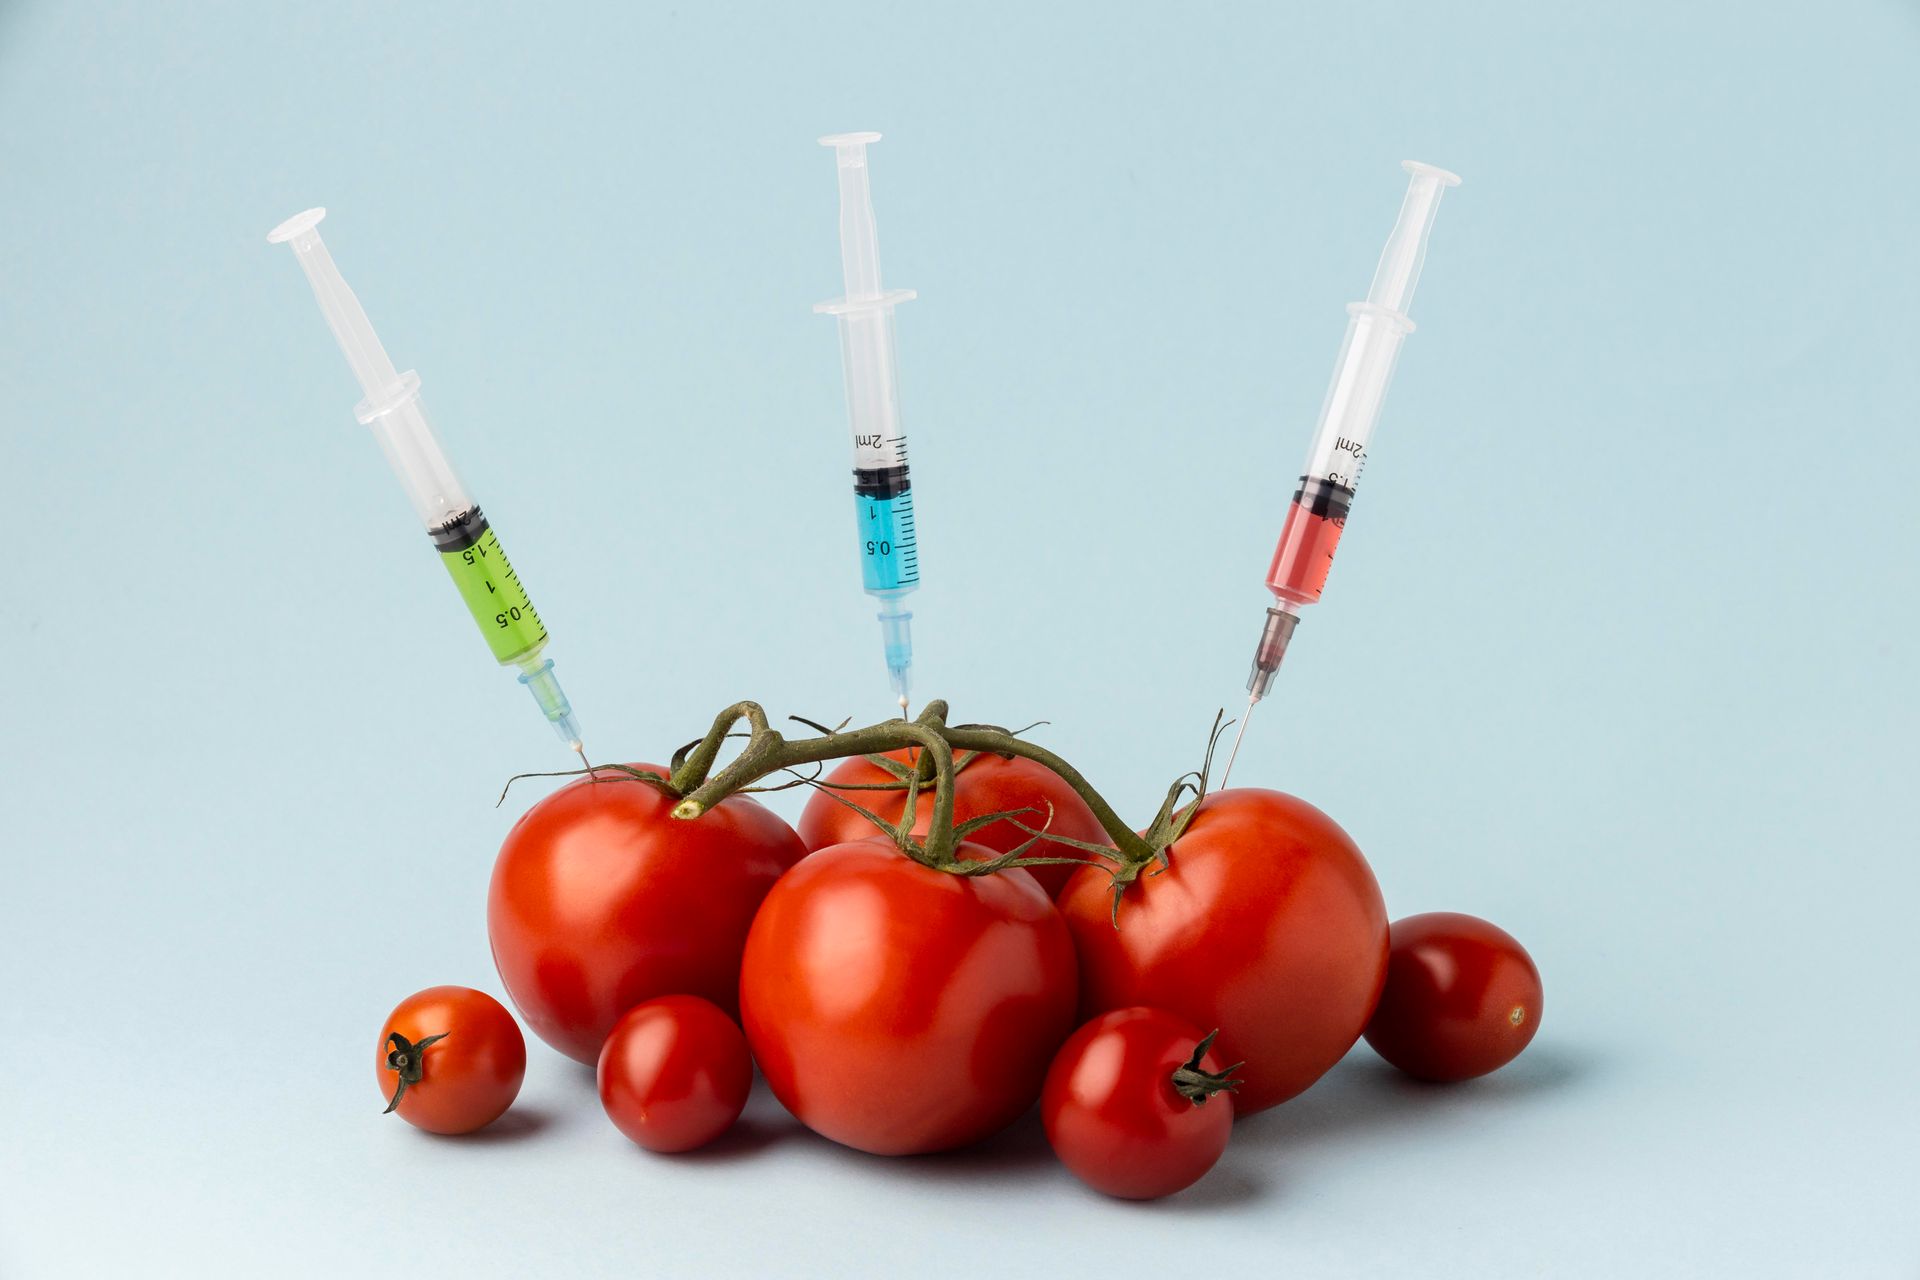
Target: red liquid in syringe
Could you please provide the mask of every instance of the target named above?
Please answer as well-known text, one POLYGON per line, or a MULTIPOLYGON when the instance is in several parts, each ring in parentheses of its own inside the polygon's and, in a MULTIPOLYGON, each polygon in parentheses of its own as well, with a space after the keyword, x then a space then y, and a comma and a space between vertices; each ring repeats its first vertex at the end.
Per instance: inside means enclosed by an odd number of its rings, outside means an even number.
POLYGON ((1340 540, 1351 501, 1353 491, 1326 481, 1305 481, 1291 504, 1266 579, 1269 589, 1282 600, 1304 605, 1319 601, 1340 540))

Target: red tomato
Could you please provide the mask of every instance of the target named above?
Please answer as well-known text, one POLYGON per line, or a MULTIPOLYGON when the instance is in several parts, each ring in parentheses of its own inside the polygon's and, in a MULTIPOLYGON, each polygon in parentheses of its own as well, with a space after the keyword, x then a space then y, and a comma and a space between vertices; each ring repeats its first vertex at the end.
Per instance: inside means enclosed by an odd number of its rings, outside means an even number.
POLYGON ((1077 873, 1058 901, 1073 933, 1081 962, 1082 1016, 1139 1005, 1165 1009, 1200 1027, 1219 1028, 1218 1051, 1225 1060, 1246 1062, 1235 1109, 1241 1116, 1264 1110, 1305 1090, 1354 1045, 1378 1001, 1387 959, 1387 921, 1377 883, 1355 844, 1329 817, 1301 800, 1276 792, 1251 788, 1211 792, 1172 849, 1166 870, 1144 875, 1125 891, 1114 925, 1108 876, 1088 868, 1077 873))
MULTIPOLYGON (((978 1140, 1009 1124, 1036 1101, 1051 1056, 1074 1026, 1075 960, 1067 930, 1046 895, 1024 869, 964 878, 924 867, 882 841, 863 839, 817 851, 782 878, 765 900, 747 941, 741 981, 741 1007, 748 1042, 774 1094, 801 1122, 830 1139, 870 1153, 892 1155, 938 1151, 978 1140)), ((962 844, 959 856, 988 859, 992 851, 962 844)))
POLYGON ((488 994, 461 986, 436 986, 403 999, 386 1020, 376 1052, 376 1079, 391 1111, 418 1128, 441 1134, 464 1134, 488 1125, 508 1109, 522 1086, 526 1062, 525 1040, 509 1012, 488 994))
POLYGON ((1437 912, 1406 917, 1391 926, 1391 953, 1385 989, 1365 1033, 1369 1044, 1391 1064, 1418 1078, 1451 1083, 1483 1075, 1509 1063, 1528 1045, 1539 1027, 1543 997, 1541 980, 1531 957, 1516 939, 1489 922, 1464 914, 1437 912))
MULTIPOLYGON (((1026 810, 1017 821, 1077 840, 1106 846, 1111 842, 1084 801, 1053 771, 1027 760, 983 754, 971 758, 955 777, 955 823, 998 812, 1026 810)), ((816 792, 807 802, 796 829, 809 851, 882 834, 869 820, 827 794, 816 792)), ((843 760, 822 780, 824 784, 874 784, 894 781, 894 776, 861 756, 843 760)), ((893 823, 904 815, 905 790, 895 791, 846 790, 836 793, 893 823)), ((1005 819, 975 831, 967 839, 999 853, 1010 852, 1032 837, 1005 819)), ((1051 896, 1055 896, 1077 868, 1067 864, 1027 869, 1051 896)), ((914 835, 924 837, 930 826, 934 797, 930 788, 916 796, 914 835)), ((1068 845, 1041 842, 1028 851, 1031 856, 1093 857, 1068 845)), ((911 753, 900 749, 887 755, 905 764, 911 753)))
POLYGON ((1211 1050, 1200 1052, 1209 1038, 1187 1022, 1159 1009, 1131 1008, 1103 1014, 1081 1027, 1058 1052, 1046 1079, 1041 1102, 1044 1127, 1057 1155, 1077 1177, 1101 1192, 1125 1199, 1154 1199, 1184 1190, 1212 1168, 1226 1147, 1233 1120, 1232 1082, 1211 1050))
POLYGON ((745 1038, 736 1024, 714 1004, 698 997, 679 995, 650 999, 627 1012, 615 1025, 602 1048, 597 1067, 598 1090, 605 1111, 622 1133, 645 1149, 665 1153, 684 1152, 706 1145, 731 1127, 743 1109, 752 1085, 753 1067, 745 1038))
POLYGON ((514 1003, 535 1033, 560 1052, 592 1065, 615 1021, 636 1003, 664 994, 697 994, 730 1011, 736 1008, 741 948, 758 905, 781 872, 806 854, 792 828, 749 797, 733 796, 696 820, 673 820, 669 815, 676 801, 652 785, 605 773, 563 787, 535 804, 509 832, 494 867, 488 902, 489 932, 495 963, 514 1003))

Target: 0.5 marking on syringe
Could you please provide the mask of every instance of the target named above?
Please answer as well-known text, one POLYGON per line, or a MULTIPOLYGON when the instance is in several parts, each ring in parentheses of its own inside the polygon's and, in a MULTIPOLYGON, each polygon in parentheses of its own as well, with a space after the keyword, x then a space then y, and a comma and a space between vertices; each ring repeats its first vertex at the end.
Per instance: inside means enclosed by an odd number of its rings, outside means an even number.
POLYGON ((454 583, 497 661, 509 663, 543 644, 549 638, 545 626, 485 515, 474 505, 438 525, 431 536, 454 583))

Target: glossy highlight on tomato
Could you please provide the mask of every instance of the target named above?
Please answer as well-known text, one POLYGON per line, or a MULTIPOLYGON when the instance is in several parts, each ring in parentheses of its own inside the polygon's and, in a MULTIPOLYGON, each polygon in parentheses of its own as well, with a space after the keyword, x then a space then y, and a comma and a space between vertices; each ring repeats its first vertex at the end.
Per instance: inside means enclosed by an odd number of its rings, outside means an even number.
MULTIPOLYGON (((923 866, 884 841, 863 839, 821 849, 794 867, 770 892, 747 938, 740 993, 744 1027, 752 1052, 777 1099, 796 1117, 822 1136, 869 1153, 893 1155, 938 1151, 974 1142, 1008 1125, 1035 1102, 1053 1053, 1074 1027, 1075 957, 1067 930, 1048 897, 1024 869, 968 878, 923 866)), ((987 861, 993 851, 962 844, 960 858, 987 861)))
POLYGON ((1385 990, 1365 1034, 1370 1045, 1390 1063, 1413 1076, 1434 1082, 1456 1082, 1488 1074, 1518 1057, 1539 1030, 1544 994, 1538 970, 1525 948, 1508 933, 1483 919, 1458 913, 1436 912, 1409 916, 1391 925, 1391 953, 1385 990))
POLYGON ((706 1145, 730 1128, 742 1112, 752 1085, 753 1067, 745 1037, 734 1021, 710 1001, 677 994, 646 1001, 626 1013, 613 1028, 601 1050, 596 1072, 597 1089, 605 1112, 621 1132, 638 1145, 661 1154, 685 1152, 706 1145))
POLYGON ((1153 1006, 1220 1033, 1215 1047, 1221 1058, 1245 1063, 1236 1114, 1251 1115, 1299 1094, 1329 1069, 1356 1042, 1372 1013, 1386 975, 1388 935, 1384 905, 1373 874, 1353 841, 1327 815, 1295 797, 1264 789, 1238 788, 1207 794, 1157 874, 1144 874, 1124 892, 1115 926, 1108 876, 1079 870, 1058 900, 1073 934, 1081 966, 1082 1016, 1134 1006, 1153 1006))
MULTIPOLYGON (((1023 758, 980 754, 969 757, 955 776, 955 825, 994 813, 1020 811, 1017 822, 1081 842, 1105 845, 1111 842, 1084 800, 1051 769, 1023 758)), ((870 820, 834 798, 835 793, 895 824, 905 815, 905 789, 870 791, 849 788, 832 794, 816 793, 808 801, 796 828, 807 849, 814 850, 853 840, 886 837, 870 820)), ((894 782, 894 776, 868 759, 855 756, 842 761, 822 779, 822 787, 859 787, 894 782)), ((1012 821, 1001 820, 969 834, 968 840, 1000 853, 1010 853, 1032 837, 1012 821)), ((1050 895, 1055 897, 1077 868, 1070 864, 1026 868, 1050 895)), ((917 795, 913 835, 924 838, 930 826, 934 797, 930 788, 917 795)), ((1093 856, 1058 842, 1041 841, 1027 851, 1028 856, 1084 858, 1093 856)), ((902 749, 886 755, 905 764, 914 753, 902 749)))
POLYGON ((452 985, 427 988, 403 1000, 384 1022, 376 1051, 376 1079, 390 1109, 413 1126, 442 1135, 466 1134, 490 1124, 509 1108, 522 1086, 526 1063, 525 1039, 510 1013, 493 997, 473 989, 452 985))
POLYGON ((790 826, 748 796, 730 797, 696 820, 675 820, 669 815, 677 800, 656 787, 603 768, 593 778, 574 781, 537 802, 510 830, 495 864, 488 899, 488 928, 495 963, 511 998, 533 1031, 554 1048, 583 1063, 594 1064, 609 1030, 629 1008, 656 995, 699 995, 729 1012, 736 1010, 741 950, 754 914, 777 877, 806 854, 790 826))
POLYGON ((1193 1025, 1161 1009, 1132 1008, 1101 1014, 1076 1031, 1057 1054, 1042 1091, 1042 1118, 1051 1146, 1070 1171, 1096 1190, 1124 1199, 1153 1199, 1173 1194, 1195 1183, 1215 1165, 1227 1146, 1234 1118, 1233 1084, 1224 1064, 1210 1048, 1198 1053, 1208 1037, 1193 1025))

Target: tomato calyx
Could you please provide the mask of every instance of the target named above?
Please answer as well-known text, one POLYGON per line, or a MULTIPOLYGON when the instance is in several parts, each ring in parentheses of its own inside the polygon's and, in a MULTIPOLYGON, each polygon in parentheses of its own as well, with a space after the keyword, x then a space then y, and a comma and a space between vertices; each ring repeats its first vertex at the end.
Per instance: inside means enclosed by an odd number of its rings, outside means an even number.
POLYGON ((1140 835, 1135 849, 1122 851, 1118 867, 1113 872, 1110 918, 1114 928, 1119 928, 1119 912, 1124 892, 1144 875, 1159 875, 1170 866, 1173 846, 1188 828, 1207 792, 1212 761, 1224 731, 1232 723, 1217 711, 1200 767, 1177 778, 1170 785, 1154 818, 1140 835))
POLYGON ((1176 1093, 1196 1106, 1203 1106, 1216 1092, 1237 1092, 1241 1082, 1234 1074, 1245 1066, 1244 1062, 1236 1063, 1218 1072, 1209 1072, 1202 1065, 1202 1061, 1219 1034, 1217 1027, 1197 1043, 1188 1060, 1171 1073, 1170 1081, 1176 1093))
MULTIPOLYGON (((889 776, 889 781, 864 783, 854 782, 820 782, 816 787, 838 798, 838 792, 903 792, 911 788, 920 795, 937 788, 937 775, 930 754, 915 748, 908 748, 909 761, 904 762, 891 755, 874 753, 863 754, 860 758, 889 776)), ((980 751, 957 751, 953 757, 953 774, 956 779, 983 757, 992 753, 980 751)), ((830 728, 803 717, 790 717, 827 735, 841 732, 845 726, 830 728)))
POLYGON ((390 1047, 386 1056, 386 1068, 397 1073, 397 1081, 389 1103, 382 1114, 389 1114, 397 1108, 408 1087, 421 1081, 424 1073, 424 1049, 445 1038, 450 1033, 440 1033, 424 1037, 417 1042, 411 1042, 397 1031, 389 1033, 388 1042, 390 1047))
MULTIPOLYGON (((811 783, 816 789, 865 818, 889 838, 899 851, 927 868, 965 878, 995 874, 1008 869, 1055 865, 1106 865, 1089 858, 1029 855, 1027 851, 1042 840, 1060 842, 1101 854, 1108 852, 1099 847, 1065 837, 1048 835, 1044 825, 1038 830, 1019 820, 1021 816, 1036 812, 1030 808, 1004 810, 982 815, 953 825, 951 848, 931 839, 917 839, 911 834, 915 823, 915 792, 907 794, 902 819, 897 823, 888 822, 875 812, 836 793, 840 790, 885 789, 887 784, 863 785, 811 783), (1003 820, 1030 836, 1013 850, 991 859, 958 858, 956 847, 975 832, 1003 820)), ((1050 824, 1053 817, 1050 804, 1045 824, 1050 824)))

